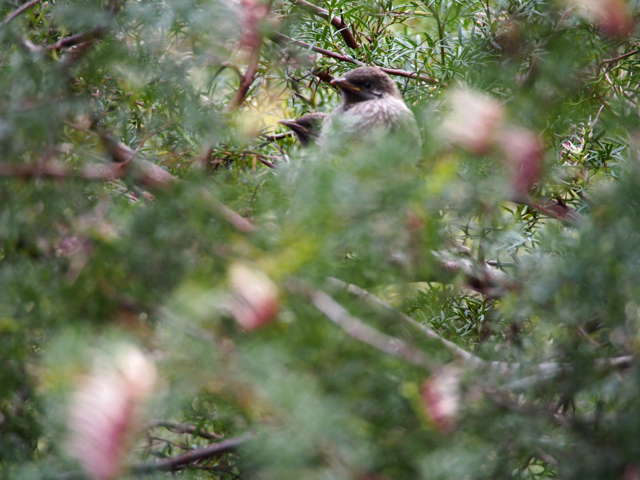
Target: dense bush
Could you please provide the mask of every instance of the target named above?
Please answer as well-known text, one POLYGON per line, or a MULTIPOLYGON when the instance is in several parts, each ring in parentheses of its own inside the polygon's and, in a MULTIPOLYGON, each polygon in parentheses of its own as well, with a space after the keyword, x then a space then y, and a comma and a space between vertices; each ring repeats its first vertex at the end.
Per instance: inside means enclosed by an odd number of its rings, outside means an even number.
POLYGON ((636 349, 640 349, 640 173, 638 138, 636 7, 621 0, 385 1, 199 0, 35 0, 0 3, 0 299, 0 477, 16 479, 163 477, 173 474, 184 478, 357 479, 640 478, 640 377, 636 349), (341 98, 330 82, 362 64, 386 68, 416 117, 423 142, 418 160, 407 154, 407 138, 382 134, 303 149, 277 120, 336 109, 341 98))

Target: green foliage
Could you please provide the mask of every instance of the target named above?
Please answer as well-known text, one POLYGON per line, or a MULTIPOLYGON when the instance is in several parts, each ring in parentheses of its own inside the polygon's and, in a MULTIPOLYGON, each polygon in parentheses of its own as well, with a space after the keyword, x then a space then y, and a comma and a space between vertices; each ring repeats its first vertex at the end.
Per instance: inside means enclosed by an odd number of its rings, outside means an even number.
POLYGON ((549 2, 539 0, 325 1, 314 7, 298 1, 46 0, 0 3, 0 238, 0 477, 16 479, 153 477, 285 479, 289 478, 406 479, 638 478, 640 380, 638 373, 640 314, 640 171, 638 166, 637 43, 633 22, 638 12, 620 0, 549 2), (423 143, 419 158, 413 158, 408 138, 389 136, 303 150, 276 121, 314 111, 331 112, 341 100, 329 82, 360 64, 388 68, 419 124, 423 143), (83 411, 82 388, 120 376, 132 407, 122 425, 132 427, 128 439, 105 429, 103 410, 119 405, 96 394, 82 423, 72 420, 83 411), (112 435, 126 448, 105 462, 124 468, 108 475, 92 474, 71 443, 75 430, 84 431, 91 454, 106 455, 112 450, 93 448, 112 435), (138 381, 126 384, 127 366, 117 365, 121 345, 134 345, 157 370, 159 379, 148 393, 138 381), (182 463, 179 455, 246 438, 240 446, 182 463), (344 22, 358 46, 352 46, 338 20, 344 22))

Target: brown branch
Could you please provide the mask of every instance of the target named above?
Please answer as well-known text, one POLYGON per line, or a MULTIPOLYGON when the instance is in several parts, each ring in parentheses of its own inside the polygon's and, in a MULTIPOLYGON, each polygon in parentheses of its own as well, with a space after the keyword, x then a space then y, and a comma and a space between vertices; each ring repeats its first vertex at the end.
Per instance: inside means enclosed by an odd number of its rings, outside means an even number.
MULTIPOLYGON (((164 186, 181 181, 157 165, 145 159, 139 157, 137 153, 129 147, 118 141, 103 131, 97 132, 113 159, 117 164, 113 168, 118 170, 120 176, 123 176, 127 171, 128 167, 133 161, 142 173, 142 180, 148 184, 156 186, 164 186)), ((212 197, 206 190, 203 190, 203 196, 214 205, 215 209, 223 218, 234 226, 238 230, 243 233, 250 233, 256 230, 252 222, 242 216, 212 197)), ((91 133, 96 134, 96 132, 71 123, 66 123, 70 126, 86 133, 91 133)), ((112 178, 116 176, 110 177, 105 175, 106 178, 112 178)))
POLYGON ((61 179, 74 178, 89 180, 102 180, 122 177, 126 171, 118 165, 89 165, 80 170, 72 170, 58 163, 52 162, 48 162, 44 164, 0 164, 0 176, 7 177, 12 177, 25 179, 43 177, 48 177, 61 179))
POLYGON ((234 71, 238 76, 241 80, 244 76, 241 70, 240 69, 237 65, 231 62, 221 62, 220 65, 221 69, 228 68, 234 71))
POLYGON ((179 181, 179 179, 161 167, 148 160, 138 157, 136 152, 132 149, 103 131, 97 131, 105 148, 109 153, 114 161, 121 166, 124 170, 128 170, 132 167, 138 170, 138 176, 142 183, 150 186, 159 187, 165 187, 179 181))
POLYGON ((547 206, 530 198, 522 198, 515 197, 508 199, 511 201, 531 208, 556 220, 569 224, 575 224, 579 219, 578 213, 569 207, 558 204, 556 205, 547 206), (550 207, 559 207, 559 211, 550 207))
POLYGON ((223 204, 218 202, 217 206, 220 211, 223 215, 225 219, 240 231, 244 233, 250 233, 255 231, 256 229, 255 225, 250 221, 234 211, 230 208, 223 204))
POLYGON ((353 35, 347 24, 341 19, 337 17, 331 17, 330 19, 329 11, 304 0, 291 0, 291 2, 301 7, 326 20, 330 21, 331 25, 338 29, 338 31, 343 38, 347 46, 354 49, 358 49, 360 46, 353 35))
POLYGON ((634 55, 640 52, 640 49, 636 49, 632 51, 614 58, 603 60, 598 64, 597 72, 599 72, 602 66, 606 64, 614 63, 626 58, 634 55))
MULTIPOLYGON (((115 161, 127 169, 127 165, 133 164, 139 171, 141 175, 140 177, 142 182, 152 186, 163 187, 179 182, 180 180, 164 169, 150 161, 139 157, 137 153, 125 145, 121 142, 117 141, 104 132, 98 132, 105 146, 112 156, 115 161)), ((217 212, 227 221, 242 233, 250 233, 255 231, 255 226, 251 222, 209 195, 205 195, 209 201, 213 203, 217 212)))
POLYGON ((260 155, 256 154, 249 154, 253 157, 260 162, 266 166, 270 168, 276 168, 274 164, 270 161, 264 158, 260 155))
POLYGON ((203 188, 201 191, 202 198, 211 203, 216 211, 227 221, 242 233, 249 233, 253 232, 257 229, 253 223, 222 203, 211 195, 210 192, 203 188))
POLYGON ((148 423, 146 427, 148 429, 163 427, 175 433, 185 433, 212 440, 224 438, 224 436, 210 432, 203 428, 199 428, 174 421, 157 419, 148 423))
POLYGON ((366 324, 357 318, 350 315, 344 307, 327 294, 320 290, 312 289, 299 281, 289 283, 287 287, 291 292, 304 297, 330 320, 341 328, 350 336, 385 353, 405 360, 412 365, 423 368, 430 368, 434 367, 433 363, 419 350, 404 341, 380 332, 366 324))
POLYGON ((13 12, 7 16, 3 22, 2 22, 1 26, 5 26, 17 17, 30 8, 42 2, 44 0, 30 0, 22 5, 13 12))
POLYGON ((157 471, 168 471, 170 472, 178 470, 195 462, 213 457, 217 455, 234 451, 241 445, 251 438, 250 434, 245 436, 227 440, 200 449, 153 463, 132 465, 129 470, 135 474, 139 474, 157 471))
POLYGON ((226 106, 225 111, 229 112, 237 109, 245 100, 249 90, 257 75, 259 67, 259 58, 260 53, 258 48, 256 51, 252 52, 251 58, 245 74, 241 77, 240 85, 235 95, 229 104, 226 106))
MULTIPOLYGON (((289 137, 293 136, 295 134, 291 131, 277 134, 270 135, 272 134, 266 134, 262 135, 267 141, 267 143, 283 139, 289 137)), ((264 144, 260 144, 261 147, 264 144)))
MULTIPOLYGON (((272 41, 279 44, 286 43, 291 43, 311 50, 326 56, 340 61, 362 66, 366 65, 365 63, 354 59, 345 55, 339 54, 289 37, 278 32, 272 32, 271 37, 272 41)), ((409 72, 402 70, 383 67, 376 67, 390 75, 403 76, 401 77, 410 78, 429 83, 438 84, 439 80, 413 72, 409 72)))
POLYGON ((59 50, 68 47, 84 44, 84 51, 96 40, 102 37, 111 30, 111 24, 115 16, 121 8, 125 0, 114 0, 109 7, 108 11, 109 17, 108 21, 106 25, 97 26, 88 31, 79 33, 59 40, 55 43, 46 47, 47 51, 59 50))
POLYGON ((97 27, 88 31, 60 39, 55 43, 46 47, 47 51, 59 50, 64 48, 81 44, 91 40, 94 40, 103 36, 108 31, 108 27, 100 26, 102 27, 97 27))
POLYGON ((313 46, 307 43, 292 38, 277 32, 272 32, 271 37, 272 41, 278 44, 287 43, 291 43, 316 52, 331 58, 348 63, 359 65, 364 65, 363 63, 351 58, 319 47, 313 46))
POLYGON ((244 75, 241 75, 239 88, 230 103, 226 106, 225 111, 229 112, 235 110, 240 107, 247 97, 250 88, 257 76, 259 68, 260 54, 263 38, 263 28, 262 24, 269 13, 270 9, 271 3, 264 3, 260 0, 254 2, 248 1, 243 3, 245 16, 242 23, 244 24, 244 31, 240 40, 240 50, 244 49, 249 51, 249 56, 248 65, 244 75))

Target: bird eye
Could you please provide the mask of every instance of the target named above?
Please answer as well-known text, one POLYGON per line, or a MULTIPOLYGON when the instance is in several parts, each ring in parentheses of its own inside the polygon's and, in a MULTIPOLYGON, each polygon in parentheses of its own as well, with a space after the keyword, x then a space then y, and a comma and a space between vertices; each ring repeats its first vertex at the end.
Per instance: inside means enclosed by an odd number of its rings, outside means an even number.
POLYGON ((372 86, 371 82, 366 82, 364 85, 364 87, 368 89, 372 87, 372 86))

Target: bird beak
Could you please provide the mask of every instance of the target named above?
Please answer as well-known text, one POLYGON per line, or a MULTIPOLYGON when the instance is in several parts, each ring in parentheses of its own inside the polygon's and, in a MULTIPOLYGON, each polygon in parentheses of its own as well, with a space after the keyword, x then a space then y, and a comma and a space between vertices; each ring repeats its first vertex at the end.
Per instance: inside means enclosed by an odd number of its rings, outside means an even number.
POLYGON ((360 91, 360 89, 343 78, 339 78, 331 81, 330 84, 333 86, 346 91, 356 92, 360 91))
POLYGON ((277 123, 281 124, 293 130, 305 133, 308 133, 308 129, 300 125, 294 120, 286 119, 283 119, 278 121, 277 123))

